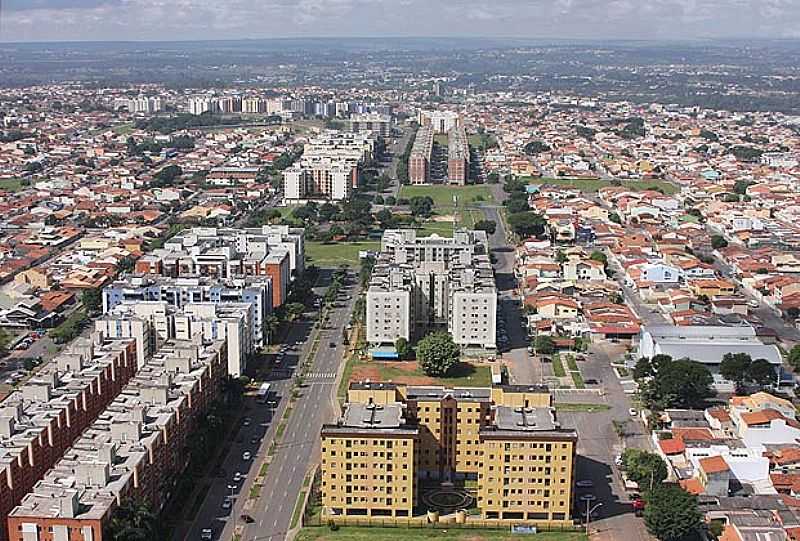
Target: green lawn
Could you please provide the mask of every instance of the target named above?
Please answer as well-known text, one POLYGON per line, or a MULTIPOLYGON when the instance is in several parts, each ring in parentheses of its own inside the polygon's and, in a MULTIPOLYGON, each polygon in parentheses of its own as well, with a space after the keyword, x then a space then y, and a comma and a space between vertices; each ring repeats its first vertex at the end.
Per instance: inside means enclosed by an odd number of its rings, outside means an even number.
POLYGON ((582 532, 557 532, 523 536, 511 535, 508 529, 499 530, 469 529, 460 530, 445 525, 435 528, 431 527, 411 528, 349 527, 345 526, 341 527, 335 532, 326 527, 308 527, 301 530, 296 538, 297 541, 426 541, 430 538, 457 541, 507 541, 524 539, 531 541, 587 541, 587 536, 582 532))
POLYGON ((434 203, 434 212, 441 215, 451 215, 453 211, 453 197, 458 196, 458 205, 462 212, 465 207, 475 207, 484 202, 493 203, 494 199, 488 186, 484 185, 454 186, 444 185, 432 185, 428 186, 402 186, 398 197, 409 199, 419 196, 430 196, 434 203))
POLYGON ((15 178, 10 179, 6 179, 0 180, 0 191, 18 192, 26 187, 23 184, 21 179, 15 178))
POLYGON ((380 251, 380 242, 375 241, 371 242, 367 241, 362 242, 333 242, 329 243, 313 242, 307 242, 305 246, 306 250, 306 263, 315 265, 319 267, 337 267, 343 265, 356 267, 360 265, 359 256, 359 252, 365 250, 380 251))
POLYGON ((134 131, 134 123, 125 123, 114 127, 112 130, 115 134, 120 135, 128 135, 134 131))
POLYGON ((581 403, 556 403, 554 408, 558 411, 567 412, 583 412, 606 411, 610 409, 610 406, 605 404, 581 403))
POLYGON ((418 229, 418 236, 431 236, 429 235, 437 234, 442 237, 453 237, 453 222, 427 222, 418 229))
POLYGON ((435 134, 434 137, 434 142, 442 146, 448 146, 449 140, 448 134, 435 134))
MULTIPOLYGON (((556 186, 562 186, 576 188, 583 192, 596 192, 601 188, 613 185, 610 181, 601 179, 580 179, 546 178, 520 177, 531 184, 541 185, 546 184, 556 186)), ((667 195, 672 195, 678 192, 679 188, 675 185, 669 182, 661 180, 644 180, 640 181, 622 181, 621 186, 634 191, 642 191, 661 188, 667 195)))
MULTIPOLYGON (((478 366, 463 362, 454 368, 451 376, 440 378, 432 378, 436 380, 432 385, 441 385, 449 387, 487 387, 491 386, 491 369, 486 366, 478 366)), ((408 377, 427 377, 421 370, 409 371, 383 364, 379 361, 374 361, 370 364, 379 368, 381 381, 391 381, 399 382, 408 377)))
POLYGON ((552 364, 554 375, 557 377, 563 377, 567 374, 562 363, 561 359, 559 355, 554 355, 552 358, 552 364))
MULTIPOLYGON (((453 237, 453 221, 442 222, 430 221, 421 225, 418 230, 418 235, 423 236, 429 236, 433 234, 437 234, 443 237, 453 237)), ((476 222, 487 219, 483 211, 476 209, 466 209, 462 208, 459 212, 459 227, 471 229, 476 222)))

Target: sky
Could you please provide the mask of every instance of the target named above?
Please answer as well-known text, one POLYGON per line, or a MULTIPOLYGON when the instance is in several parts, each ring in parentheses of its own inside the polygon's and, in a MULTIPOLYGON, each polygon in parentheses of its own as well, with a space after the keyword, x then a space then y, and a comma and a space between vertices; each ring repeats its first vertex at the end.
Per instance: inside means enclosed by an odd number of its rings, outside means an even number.
POLYGON ((461 36, 596 39, 693 39, 716 38, 800 38, 800 0, 0 0, 0 41, 69 41, 249 39, 287 37, 365 37, 398 36, 442 37, 461 36))

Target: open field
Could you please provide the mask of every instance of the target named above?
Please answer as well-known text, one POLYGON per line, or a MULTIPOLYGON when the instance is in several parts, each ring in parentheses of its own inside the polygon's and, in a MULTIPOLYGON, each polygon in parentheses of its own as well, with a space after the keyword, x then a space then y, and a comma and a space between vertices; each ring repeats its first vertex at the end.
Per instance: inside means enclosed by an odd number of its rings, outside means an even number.
MULTIPOLYGON (((418 231, 418 235, 427 236, 434 234, 444 237, 453 237, 453 219, 452 215, 449 220, 435 221, 430 221, 422 224, 418 231)), ((458 226, 471 229, 476 222, 486 219, 485 215, 482 210, 474 209, 461 209, 458 214, 458 226)))
POLYGON ((0 191, 17 192, 24 188, 21 179, 15 178, 5 179, 0 180, 0 191))
MULTIPOLYGON (((587 193, 596 192, 601 188, 605 187, 612 186, 611 181, 600 179, 577 179, 520 177, 524 180, 531 184, 571 187, 587 193)), ((661 189, 666 195, 672 195, 678 192, 679 188, 675 185, 666 181, 660 180, 644 180, 640 181, 621 181, 622 187, 635 191, 645 191, 651 189, 661 189)))
POLYGON ((555 406, 556 411, 565 412, 579 412, 588 413, 600 411, 606 411, 612 409, 608 404, 587 403, 556 403, 555 406))
POLYGON ((305 246, 306 252, 306 263, 315 265, 319 267, 337 267, 343 265, 355 267, 360 266, 359 256, 359 252, 367 250, 380 251, 380 242, 361 241, 363 242, 334 242, 330 243, 314 242, 307 242, 305 246))
POLYGON ((478 365, 466 362, 462 362, 455 367, 450 377, 440 378, 431 377, 424 374, 415 361, 361 361, 352 357, 346 364, 339 395, 345 394, 349 382, 367 380, 409 384, 410 385, 440 385, 452 387, 491 387, 491 371, 488 366, 478 365))
POLYGON ((511 535, 508 530, 467 529, 461 530, 450 528, 404 528, 352 527, 342 526, 335 532, 326 527, 309 527, 302 529, 296 538, 297 541, 386 541, 394 540, 411 541, 426 541, 430 539, 438 539, 456 541, 504 541, 518 540, 523 538, 530 541, 586 541, 587 537, 583 532, 554 532, 523 536, 511 535))
POLYGON ((440 213, 451 214, 453 206, 453 195, 458 196, 458 204, 460 208, 479 205, 482 202, 492 203, 494 201, 489 187, 485 185, 471 185, 462 187, 445 185, 430 185, 426 186, 402 186, 399 197, 410 199, 417 196, 430 196, 433 200, 436 211, 440 213))

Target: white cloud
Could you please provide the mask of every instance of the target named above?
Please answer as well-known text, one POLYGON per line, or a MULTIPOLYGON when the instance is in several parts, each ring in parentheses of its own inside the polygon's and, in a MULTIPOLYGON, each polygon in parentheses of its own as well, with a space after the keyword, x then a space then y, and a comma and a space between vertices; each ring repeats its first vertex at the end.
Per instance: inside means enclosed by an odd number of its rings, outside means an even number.
POLYGON ((7 0, 0 25, 0 41, 30 40, 197 39, 218 39, 328 35, 448 35, 608 38, 696 38, 738 36, 797 36, 800 25, 800 0, 7 0))

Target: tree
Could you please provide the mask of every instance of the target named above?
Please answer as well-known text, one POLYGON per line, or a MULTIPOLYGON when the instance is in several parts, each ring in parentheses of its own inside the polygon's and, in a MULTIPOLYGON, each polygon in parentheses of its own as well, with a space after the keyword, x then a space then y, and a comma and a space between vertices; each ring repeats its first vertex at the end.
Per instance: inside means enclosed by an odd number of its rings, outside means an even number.
POLYGON ((517 213, 530 211, 530 207, 527 196, 524 192, 520 193, 513 193, 509 199, 505 203, 508 212, 512 214, 517 213))
POLYGON ((169 165, 158 172, 155 176, 156 182, 153 184, 158 187, 171 186, 177 178, 183 174, 182 168, 176 165, 169 165))
POLYGON ((121 505, 115 509, 102 537, 115 541, 146 541, 161 538, 158 517, 144 500, 136 499, 123 500, 121 505))
POLYGON ((397 201, 395 197, 390 195, 390 196, 385 197, 384 202, 386 205, 393 206, 397 204, 397 201))
POLYGON ((610 213, 609 214, 609 220, 617 224, 621 224, 623 222, 622 221, 618 213, 614 212, 610 213))
POLYGON ((525 145, 523 149, 526 154, 531 155, 535 155, 541 153, 550 151, 550 146, 543 142, 539 141, 532 141, 525 145))
POLYGON ((606 268, 608 264, 608 259, 607 255, 603 252, 599 251, 593 251, 590 256, 590 260, 601 262, 606 268))
POLYGON ((318 209, 318 214, 319 220, 325 222, 330 221, 335 219, 339 212, 339 208, 335 205, 328 202, 324 202, 318 209))
POLYGON ((668 355, 661 354, 653 356, 652 358, 643 357, 638 360, 633 371, 633 376, 635 380, 640 381, 655 377, 660 367, 664 364, 672 362, 672 358, 668 355))
POLYGON ((748 380, 748 373, 752 360, 749 354, 743 353, 726 353, 723 357, 720 366, 720 375, 726 379, 735 383, 738 388, 748 380))
POLYGON ((88 312, 98 312, 102 307, 102 291, 98 288, 91 288, 83 291, 81 298, 81 302, 88 312))
POLYGON ((699 529, 702 523, 702 515, 699 511, 696 497, 675 485, 661 485, 648 494, 644 515, 645 523, 649 532, 661 541, 682 541, 690 538, 695 531, 699 529))
POLYGON ((410 355, 411 349, 407 340, 403 337, 399 337, 395 342, 395 348, 398 355, 399 359, 403 360, 407 359, 410 355))
POLYGON ((546 223, 543 217, 533 212, 522 212, 524 213, 511 214, 508 216, 507 221, 513 232, 522 237, 538 236, 544 233, 546 223))
POLYGON ((421 340, 417 346, 416 351, 416 355, 420 366, 426 375, 434 377, 444 377, 459 363, 460 353, 459 347, 453 341, 452 337, 448 332, 433 332, 421 340))
POLYGON ((534 348, 537 353, 547 355, 553 354, 555 351, 555 345, 554 341, 551 336, 544 335, 540 335, 535 338, 534 343, 534 348))
POLYGON ((379 222, 382 229, 388 229, 393 227, 396 223, 396 219, 393 213, 388 209, 383 209, 375 214, 375 219, 379 222))
POLYGON ((376 195, 373 200, 374 203, 377 204, 381 205, 384 204, 384 200, 383 196, 379 195, 376 195))
POLYGON ((624 451, 622 455, 622 463, 627 477, 638 484, 640 490, 645 492, 650 491, 662 483, 668 477, 668 471, 665 462, 659 455, 638 449, 629 448, 624 451))
POLYGON ((711 387, 713 383, 713 378, 710 372, 705 366, 690 359, 681 359, 673 361, 665 355, 656 366, 651 366, 655 374, 640 384, 640 394, 648 406, 663 409, 670 408, 703 409, 706 399, 711 398, 715 394, 711 387))
POLYGON ((788 354, 787 360, 791 367, 796 371, 800 370, 800 345, 794 345, 788 354))
POLYGON ((774 367, 765 359, 761 358, 755 360, 750 364, 748 372, 748 379, 752 382, 761 387, 765 387, 776 382, 776 373, 774 367))
POLYGON ((711 238, 711 244, 712 248, 716 250, 724 248, 728 246, 728 242, 723 236, 719 235, 713 235, 711 238))
POLYGON ((742 196, 746 195, 747 189, 755 183, 750 181, 744 180, 737 180, 734 185, 734 193, 742 196))
POLYGON ((430 196, 416 196, 410 199, 410 209, 413 215, 420 216, 426 218, 431 217, 434 202, 430 196))
POLYGON ((497 225, 495 221, 491 220, 481 220, 477 222, 473 226, 475 230, 482 230, 486 232, 491 235, 495 233, 497 225))
POLYGON ((287 320, 291 322, 301 318, 305 311, 305 305, 301 303, 297 302, 293 302, 286 305, 285 310, 287 320))

